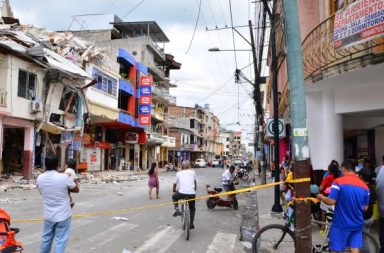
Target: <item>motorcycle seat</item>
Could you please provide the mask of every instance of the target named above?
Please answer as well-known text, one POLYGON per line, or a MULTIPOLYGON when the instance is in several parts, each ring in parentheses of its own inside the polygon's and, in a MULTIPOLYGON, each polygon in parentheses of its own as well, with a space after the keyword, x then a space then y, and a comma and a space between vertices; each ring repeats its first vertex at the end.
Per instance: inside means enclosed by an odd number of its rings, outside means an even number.
POLYGON ((214 190, 217 192, 222 192, 224 190, 221 188, 214 187, 214 190))

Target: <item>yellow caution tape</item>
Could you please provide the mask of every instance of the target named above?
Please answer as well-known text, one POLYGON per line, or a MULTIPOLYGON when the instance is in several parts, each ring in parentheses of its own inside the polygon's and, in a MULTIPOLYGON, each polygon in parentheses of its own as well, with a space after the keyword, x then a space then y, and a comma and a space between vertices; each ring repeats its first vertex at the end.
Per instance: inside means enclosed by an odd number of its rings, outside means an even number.
MULTIPOLYGON (((286 183, 290 183, 294 184, 297 183, 310 182, 310 178, 302 178, 298 179, 294 179, 287 181, 277 182, 261 185, 253 186, 236 190, 225 192, 220 193, 213 195, 208 195, 197 197, 193 199, 189 199, 185 201, 193 201, 206 199, 210 198, 230 195, 248 192, 252 191, 271 187, 286 183)), ((82 214, 76 214, 72 215, 73 219, 80 218, 91 217, 105 215, 118 214, 125 213, 147 209, 155 208, 172 205, 178 202, 169 202, 165 203, 135 207, 122 209, 102 211, 82 214)), ((45 218, 36 218, 32 219, 21 219, 11 221, 14 223, 21 223, 34 222, 43 221, 45 218)))

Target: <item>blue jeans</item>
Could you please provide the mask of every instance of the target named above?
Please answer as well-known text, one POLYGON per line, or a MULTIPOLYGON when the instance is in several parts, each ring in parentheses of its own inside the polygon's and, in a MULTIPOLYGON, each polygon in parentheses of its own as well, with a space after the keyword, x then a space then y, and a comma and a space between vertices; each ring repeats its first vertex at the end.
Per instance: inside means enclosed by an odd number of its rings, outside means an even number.
POLYGON ((69 218, 63 221, 59 222, 52 222, 45 220, 44 223, 44 230, 42 236, 41 246, 40 249, 40 253, 50 253, 51 251, 52 243, 54 239, 55 253, 64 253, 67 245, 67 242, 69 238, 71 223, 71 217, 69 217, 69 218))

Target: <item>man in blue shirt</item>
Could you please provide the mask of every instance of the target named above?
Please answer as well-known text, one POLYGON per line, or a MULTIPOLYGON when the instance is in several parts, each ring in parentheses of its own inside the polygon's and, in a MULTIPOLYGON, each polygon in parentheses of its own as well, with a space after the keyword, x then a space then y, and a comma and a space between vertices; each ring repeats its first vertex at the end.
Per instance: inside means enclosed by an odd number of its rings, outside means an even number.
POLYGON ((342 167, 343 176, 334 180, 331 191, 328 198, 321 194, 317 195, 318 199, 331 206, 335 205, 335 210, 330 232, 330 241, 329 245, 331 252, 344 252, 348 247, 351 253, 358 253, 360 248, 362 247, 362 234, 364 223, 363 213, 368 208, 369 200, 369 188, 355 173, 356 164, 351 160, 347 160, 343 162, 342 167))

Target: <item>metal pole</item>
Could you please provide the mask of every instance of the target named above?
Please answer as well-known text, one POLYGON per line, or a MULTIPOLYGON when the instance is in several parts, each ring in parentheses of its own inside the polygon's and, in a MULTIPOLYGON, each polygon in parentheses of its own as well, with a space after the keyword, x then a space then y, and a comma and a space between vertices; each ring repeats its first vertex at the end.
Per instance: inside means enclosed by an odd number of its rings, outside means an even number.
MULTIPOLYGON (((254 64, 253 63, 255 75, 254 90, 254 98, 256 106, 256 112, 255 123, 258 127, 254 127, 258 130, 258 144, 260 152, 260 159, 259 166, 262 166, 261 171, 265 171, 264 159, 265 157, 264 151, 263 134, 261 130, 260 132, 260 126, 262 126, 263 122, 263 112, 261 102, 260 82, 261 82, 260 74, 261 68, 259 67, 258 69, 258 64, 256 54, 256 48, 255 44, 253 31, 252 22, 250 19, 248 22, 249 26, 253 60, 254 64)), ((265 172, 262 178, 262 184, 266 184, 266 179, 265 172)), ((261 66, 261 62, 259 62, 259 66, 261 66)), ((256 146, 255 150, 257 150, 256 146)), ((256 145, 256 141, 255 144, 256 145)))
MULTIPOLYGON (((290 86, 290 107, 293 132, 292 137, 292 152, 295 163, 294 168, 294 178, 301 178, 310 177, 309 164, 309 152, 306 119, 306 104, 305 87, 302 62, 302 49, 301 42, 300 25, 298 17, 298 9, 297 0, 283 0, 283 5, 285 14, 286 40, 287 52, 288 74, 288 82, 290 86)), ((296 229, 295 227, 296 247, 296 253, 307 252, 311 252, 311 239, 312 241, 310 210, 310 203, 302 203, 296 205, 295 213, 296 229)), ((296 196, 306 197, 309 196, 309 182, 295 185, 295 192, 296 196)))
MULTIPOLYGON (((272 78, 273 100, 273 121, 274 143, 274 165, 275 163, 274 174, 275 182, 280 181, 279 172, 280 172, 279 167, 279 126, 278 128, 279 123, 278 98, 278 77, 277 54, 275 32, 275 15, 273 10, 270 16, 271 28, 271 42, 272 64, 272 78)), ((280 213, 283 211, 280 202, 280 186, 276 184, 274 194, 274 204, 271 211, 276 213, 280 213)))

